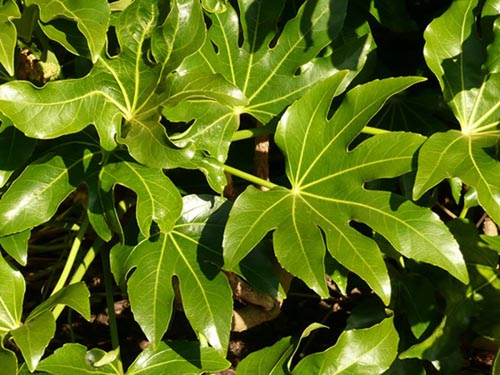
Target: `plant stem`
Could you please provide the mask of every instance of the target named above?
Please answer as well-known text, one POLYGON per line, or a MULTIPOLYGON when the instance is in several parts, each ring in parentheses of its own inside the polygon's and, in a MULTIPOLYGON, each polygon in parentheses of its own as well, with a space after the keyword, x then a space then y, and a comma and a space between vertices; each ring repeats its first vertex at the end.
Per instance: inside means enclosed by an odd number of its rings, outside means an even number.
MULTIPOLYGON (((95 258, 95 257, 105 243, 102 239, 97 239, 94 244, 87 252, 77 269, 68 283, 71 284, 76 283, 82 280, 84 275, 95 258)), ((57 305, 53 311, 54 318, 57 319, 63 310, 65 305, 57 305)))
POLYGON ((87 215, 86 214, 76 236, 74 240, 64 267, 58 281, 51 294, 53 295, 63 288, 68 278, 75 261, 77 255, 80 248, 83 237, 87 229, 89 222, 87 215))
POLYGON ((361 132, 365 134, 376 135, 382 134, 391 133, 391 131, 383 129, 376 128, 367 126, 365 126, 362 130, 361 132))
POLYGON ((260 178, 245 172, 227 165, 222 166, 226 172, 250 182, 259 185, 272 189, 278 187, 280 186, 273 183, 260 178))
POLYGON ((248 139, 258 136, 273 134, 275 132, 276 128, 273 126, 267 125, 269 126, 265 126, 248 129, 238 131, 234 133, 231 140, 236 141, 248 139))
POLYGON ((108 312, 109 323, 111 339, 112 349, 115 349, 119 347, 119 339, 116 318, 114 302, 113 293, 113 282, 111 273, 110 268, 109 255, 109 251, 104 251, 104 250, 100 252, 102 264, 104 282, 106 294, 106 301, 108 312))

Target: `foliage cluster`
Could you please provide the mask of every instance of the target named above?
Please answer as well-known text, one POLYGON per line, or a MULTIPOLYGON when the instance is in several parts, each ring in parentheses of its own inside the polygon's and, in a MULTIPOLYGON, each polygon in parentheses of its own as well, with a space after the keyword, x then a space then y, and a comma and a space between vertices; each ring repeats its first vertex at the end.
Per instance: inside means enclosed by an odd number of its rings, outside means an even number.
POLYGON ((332 287, 346 299, 353 287, 367 290, 331 348, 300 358, 300 346, 323 326, 312 323, 301 335, 282 338, 270 347, 252 353, 239 364, 235 374, 424 374, 433 369, 445 374, 457 374, 461 368, 463 344, 480 338, 497 347, 500 342, 500 281, 498 277, 500 205, 500 0, 458 0, 438 3, 385 0, 117 0, 86 0, 1 0, 0 9, 0 365, 3 374, 66 374, 69 367, 74 374, 199 374, 223 371, 231 365, 226 359, 233 315, 233 293, 227 276, 234 273, 260 291, 278 299, 287 296, 277 269, 278 264, 323 299, 331 298, 332 287), (56 322, 65 306, 90 319, 90 292, 82 279, 99 252, 108 303, 113 349, 107 352, 70 342, 51 353, 44 354, 55 333, 56 322), (113 283, 127 293, 134 317, 150 343, 129 366, 122 363, 113 312, 113 283), (199 341, 185 342, 163 340, 176 306, 180 305, 199 341), (273 139, 271 173, 252 173, 254 139, 273 139), (33 264, 36 252, 61 253, 60 260, 46 271, 33 264), (34 277, 46 277, 43 295, 35 301, 27 297, 26 284, 34 277))

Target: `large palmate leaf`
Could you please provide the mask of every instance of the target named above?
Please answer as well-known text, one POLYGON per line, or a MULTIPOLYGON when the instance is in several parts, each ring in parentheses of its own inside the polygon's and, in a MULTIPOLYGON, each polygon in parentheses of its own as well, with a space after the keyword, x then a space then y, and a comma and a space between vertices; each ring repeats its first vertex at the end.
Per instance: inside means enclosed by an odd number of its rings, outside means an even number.
POLYGON ((136 268, 128 282, 128 290, 134 317, 141 326, 149 340, 158 345, 167 328, 171 317, 175 293, 173 276, 177 276, 182 305, 187 317, 194 329, 205 337, 212 346, 220 352, 225 352, 228 343, 232 311, 231 289, 225 276, 218 268, 222 257, 221 251, 222 234, 229 208, 221 199, 209 198, 204 199, 197 196, 186 196, 183 200, 183 212, 172 230, 160 233, 139 243, 131 252, 126 262, 126 269, 136 268))
MULTIPOLYGON (((223 186, 222 170, 211 166, 188 144, 182 149, 173 146, 169 140, 164 126, 160 122, 161 106, 176 103, 186 97, 211 97, 212 87, 178 93, 187 85, 177 85, 178 89, 165 91, 165 76, 176 68, 184 58, 197 50, 203 43, 205 36, 205 25, 199 0, 172 0, 169 14, 163 22, 157 2, 152 0, 139 0, 134 2, 121 13, 116 26, 117 39, 120 45, 120 54, 110 58, 103 52, 88 75, 82 78, 49 82, 40 90, 28 82, 14 81, 0 86, 0 97, 1 111, 12 120, 15 126, 27 135, 34 138, 53 138, 66 134, 78 132, 90 124, 94 124, 99 134, 102 147, 107 151, 116 148, 116 140, 127 145, 134 158, 145 164, 161 168, 180 166, 188 168, 200 168, 208 173, 219 175, 210 180, 219 191, 223 186)), ((220 89, 230 93, 225 98, 238 104, 242 103, 242 93, 227 83, 220 89)), ((183 73, 181 82, 191 82, 190 76, 183 73)))
POLYGON ((399 336, 394 326, 392 318, 389 318, 370 328, 355 330, 351 330, 343 332, 334 346, 321 353, 312 354, 300 361, 293 373, 294 375, 309 374, 346 374, 368 375, 377 374, 381 374, 390 367, 397 355, 399 336))
POLYGON ((98 168, 102 155, 97 145, 89 142, 82 138, 82 140, 69 140, 53 148, 29 165, 2 196, 0 200, 0 237, 23 231, 45 222, 54 215, 59 205, 70 193, 74 191, 87 176, 98 168))
POLYGON ((263 0, 240 0, 237 11, 228 3, 226 12, 209 15, 211 24, 207 39, 201 49, 182 63, 179 70, 200 72, 206 74, 218 73, 243 92, 248 101, 232 108, 222 106, 218 108, 208 101, 190 101, 178 106, 165 108, 163 112, 166 117, 175 121, 194 122, 188 131, 175 140, 176 144, 191 141, 220 161, 225 161, 232 134, 238 127, 240 114, 247 112, 263 124, 279 114, 308 88, 341 69, 347 69, 351 73, 345 76, 344 85, 348 85, 365 64, 369 52, 375 47, 368 28, 344 24, 347 2, 342 0, 333 2, 324 0, 305 2, 294 18, 286 23, 277 36, 281 13, 285 2, 281 0, 271 2, 263 0), (336 38, 342 29, 342 36, 336 38))
POLYGON ((500 103, 497 98, 500 85, 500 73, 495 61, 500 43, 500 35, 496 32, 498 13, 498 1, 486 1, 482 9, 480 21, 476 21, 476 12, 479 2, 474 0, 459 0, 454 2, 444 14, 431 23, 425 33, 425 56, 427 64, 439 80, 445 98, 458 121, 461 131, 450 131, 432 136, 424 145, 419 155, 419 165, 413 194, 417 198, 445 178, 458 177, 464 182, 477 190, 477 197, 479 202, 496 222, 500 222, 500 190, 498 186, 498 176, 500 172, 500 165, 497 145, 500 139, 500 132, 498 128, 500 113, 500 103), (481 37, 477 27, 481 28, 481 37))
POLYGON ((17 32, 12 20, 21 17, 21 14, 15 1, 11 0, 1 3, 0 5, 0 63, 5 69, 10 76, 14 75, 14 57, 16 45, 17 32))
POLYGON ((77 54, 90 55, 93 62, 97 61, 106 41, 106 33, 108 26, 110 15, 109 3, 105 0, 90 0, 85 2, 85 6, 78 0, 28 0, 24 3, 28 6, 35 4, 39 7, 40 11, 41 28, 48 37, 58 42, 71 52, 77 54), (69 20, 76 22, 76 25, 67 21, 69 20))
POLYGON ((422 136, 410 133, 393 133, 375 136, 348 150, 350 145, 366 124, 377 112, 388 98, 422 79, 416 78, 403 78, 375 81, 352 89, 330 120, 328 114, 332 98, 338 94, 344 77, 342 73, 329 78, 308 92, 284 113, 274 138, 286 157, 286 172, 291 184, 291 189, 277 187, 268 192, 262 192, 250 186, 237 200, 229 218, 224 237, 224 255, 226 268, 232 269, 262 238, 269 231, 275 228, 274 239, 275 252, 282 266, 305 281, 310 287, 322 296, 328 296, 324 275, 325 237, 327 249, 339 263, 361 276, 387 304, 390 298, 390 283, 382 255, 375 242, 352 227, 353 222, 363 222, 385 237, 399 252, 408 257, 442 267, 465 283, 468 278, 464 262, 457 245, 452 236, 436 215, 390 192, 367 190, 363 184, 376 179, 395 177, 411 170, 414 153, 424 140, 422 136))

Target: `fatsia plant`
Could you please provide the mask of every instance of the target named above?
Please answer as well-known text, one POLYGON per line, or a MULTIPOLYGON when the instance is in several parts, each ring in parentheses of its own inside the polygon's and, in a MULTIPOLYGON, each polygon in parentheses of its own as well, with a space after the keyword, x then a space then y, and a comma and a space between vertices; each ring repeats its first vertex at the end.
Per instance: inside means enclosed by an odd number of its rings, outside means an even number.
POLYGON ((460 126, 460 130, 452 130, 432 135, 419 152, 418 170, 413 194, 417 198, 444 179, 456 177, 477 191, 477 200, 495 222, 500 223, 500 193, 498 181, 500 166, 498 151, 498 143, 500 139, 498 124, 500 109, 498 98, 498 86, 500 82, 500 76, 498 68, 498 53, 500 42, 498 32, 498 2, 494 1, 481 2, 470 0, 454 1, 446 12, 430 24, 424 35, 426 41, 424 53, 427 64, 439 81, 445 99, 451 108, 460 126))
POLYGON ((340 72, 309 91, 286 111, 278 126, 275 138, 286 159, 286 171, 291 187, 287 188, 272 184, 269 193, 250 187, 237 199, 231 212, 224 236, 224 257, 226 267, 232 268, 271 230, 275 229, 273 239, 276 255, 282 266, 302 279, 321 296, 327 296, 328 292, 324 277, 325 271, 324 265, 325 247, 338 262, 364 279, 386 304, 390 302, 391 290, 390 281, 382 255, 375 242, 359 232, 349 224, 353 222, 365 223, 388 239, 402 255, 442 267, 463 282, 469 281, 462 256, 454 239, 436 215, 426 209, 421 208, 393 193, 365 189, 364 184, 375 179, 395 177, 410 171, 414 154, 425 138, 416 134, 396 132, 373 137, 348 150, 355 138, 389 97, 420 81, 420 78, 404 78, 376 81, 351 89, 333 115, 328 116, 332 99, 343 91, 342 83, 346 72, 340 72))

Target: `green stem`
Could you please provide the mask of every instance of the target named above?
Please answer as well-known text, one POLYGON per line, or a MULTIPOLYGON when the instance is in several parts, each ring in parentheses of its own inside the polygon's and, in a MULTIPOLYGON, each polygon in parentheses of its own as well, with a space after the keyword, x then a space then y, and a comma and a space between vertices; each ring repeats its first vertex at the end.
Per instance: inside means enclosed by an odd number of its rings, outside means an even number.
POLYGON ((232 167, 225 165, 223 167, 226 172, 250 182, 255 184, 258 185, 272 189, 280 186, 278 185, 273 183, 255 176, 232 167))
POLYGON ((383 129, 376 128, 367 126, 365 126, 362 130, 361 132, 365 134, 376 135, 382 134, 391 133, 391 131, 383 129))
POLYGON ((465 219, 468 212, 468 208, 464 207, 460 213, 459 218, 465 219))
POLYGON ((103 273, 104 282, 106 294, 106 301, 108 312, 110 332, 111 338, 112 348, 115 349, 119 347, 119 340, 117 324, 115 310, 114 306, 113 289, 113 282, 110 267, 109 255, 109 251, 101 251, 101 257, 103 273))
POLYGON ((53 295, 63 288, 68 278, 75 261, 82 242, 83 237, 87 229, 89 222, 88 218, 85 214, 85 216, 76 236, 74 240, 64 267, 58 281, 51 294, 53 295))
POLYGON ((265 126, 254 128, 242 130, 235 132, 232 137, 231 141, 238 141, 253 138, 259 136, 265 135, 272 134, 275 132, 276 128, 273 126, 268 125, 270 126, 265 126))
MULTIPOLYGON (((105 243, 102 239, 97 239, 94 244, 87 252, 80 264, 73 275, 69 282, 70 285, 78 282, 82 280, 84 275, 95 258, 97 254, 105 243)), ((65 305, 57 305, 53 311, 54 318, 57 319, 63 310, 65 305)))

